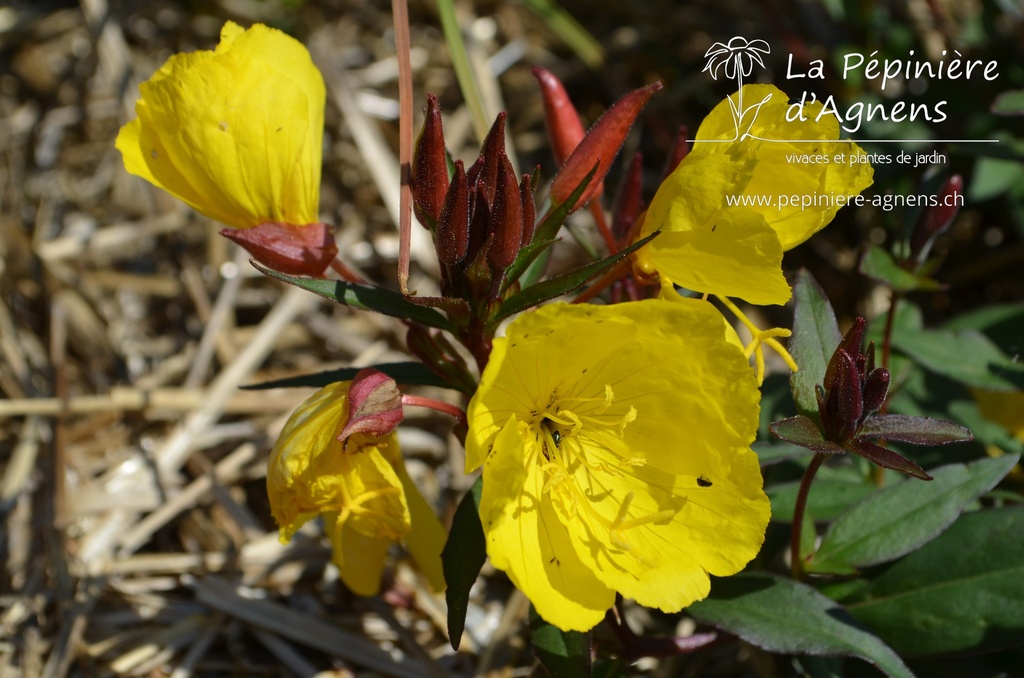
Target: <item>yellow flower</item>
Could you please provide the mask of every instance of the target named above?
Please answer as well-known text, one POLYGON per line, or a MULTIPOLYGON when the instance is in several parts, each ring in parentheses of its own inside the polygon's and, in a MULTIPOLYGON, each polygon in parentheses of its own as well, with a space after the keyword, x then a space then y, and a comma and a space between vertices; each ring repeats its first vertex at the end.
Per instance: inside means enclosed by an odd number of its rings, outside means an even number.
POLYGON ((760 550, 770 512, 756 456, 749 448, 757 429, 759 392, 742 350, 727 340, 727 327, 720 314, 706 301, 659 299, 605 306, 553 304, 519 316, 498 340, 468 410, 467 471, 483 465, 483 489, 479 509, 492 565, 507 572, 544 619, 564 630, 586 630, 597 624, 614 602, 616 591, 647 606, 674 612, 709 594, 709 574, 724 576, 739 572, 760 550))
POLYGON ((410 552, 436 591, 444 588, 440 555, 447 533, 406 472, 395 433, 378 438, 358 433, 348 438, 344 447, 337 439, 348 419, 349 405, 347 395, 351 381, 325 386, 300 405, 287 422, 272 452, 268 468, 267 487, 273 515, 279 526, 281 542, 287 542, 304 523, 320 514, 324 517, 325 530, 333 543, 333 559, 345 584, 358 595, 377 594, 387 551, 395 541, 405 540, 410 552))
POLYGON ((140 89, 142 97, 136 104, 137 117, 122 128, 115 144, 123 155, 126 169, 178 197, 202 214, 234 228, 250 228, 269 221, 298 226, 319 222, 318 213, 325 92, 322 77, 302 44, 279 31, 257 24, 246 30, 228 21, 221 30, 221 41, 215 50, 173 55, 140 89))
POLYGON ((733 111, 737 94, 719 104, 702 123, 690 153, 660 187, 647 211, 640 238, 661 229, 661 234, 637 254, 636 263, 645 274, 659 273, 673 282, 694 291, 739 297, 756 304, 783 304, 792 293, 781 271, 782 255, 828 224, 847 197, 861 193, 872 182, 872 170, 862 149, 851 143, 839 143, 839 122, 831 113, 815 120, 822 107, 820 103, 804 105, 804 120, 787 121, 788 95, 771 85, 744 85, 742 101, 752 103, 738 123, 733 111), (815 156, 815 162, 800 163, 792 156, 815 156), (750 199, 750 204, 728 204, 735 197, 750 199), (771 204, 757 204, 757 198, 764 198, 771 204), (837 154, 844 154, 841 162, 835 162, 837 154))

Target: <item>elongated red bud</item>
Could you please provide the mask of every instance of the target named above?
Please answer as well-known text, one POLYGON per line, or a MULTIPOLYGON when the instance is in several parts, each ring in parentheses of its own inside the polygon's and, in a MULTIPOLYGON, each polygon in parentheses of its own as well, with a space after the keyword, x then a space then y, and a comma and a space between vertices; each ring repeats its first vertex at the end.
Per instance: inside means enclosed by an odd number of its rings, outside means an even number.
POLYGON ((470 184, 481 183, 483 187, 483 193, 489 206, 493 205, 497 182, 496 184, 498 170, 503 158, 507 160, 505 149, 505 120, 508 115, 504 111, 498 114, 483 143, 479 157, 469 169, 466 174, 470 184))
POLYGON ((514 261, 521 245, 523 229, 522 201, 514 170, 509 160, 503 156, 496 178, 497 187, 491 213, 489 230, 494 236, 487 254, 488 263, 497 278, 514 261))
POLYGON ((318 223, 299 226, 276 222, 269 222, 247 229, 223 229, 219 233, 240 245, 258 262, 276 271, 290 275, 321 276, 338 252, 332 231, 327 224, 318 223))
POLYGON ((358 372, 354 377, 348 393, 349 403, 348 421, 337 439, 344 443, 348 437, 356 433, 363 433, 375 436, 381 436, 393 431, 404 418, 401 396, 395 381, 384 373, 372 368, 367 368, 358 372))
POLYGON ((436 236, 436 248, 439 260, 444 264, 453 265, 462 261, 466 256, 469 244, 469 225, 470 213, 468 184, 463 162, 459 159, 455 164, 455 173, 446 195, 437 223, 436 236))
POLYGON ((532 177, 528 174, 524 174, 519 185, 522 208, 522 222, 523 224, 521 246, 525 247, 532 242, 536 223, 536 208, 533 195, 533 188, 532 177))
POLYGON ((657 82, 646 87, 635 90, 625 95, 613 104, 590 129, 553 179, 551 190, 551 200, 556 204, 564 202, 597 163, 597 170, 592 180, 572 209, 577 209, 595 196, 615 157, 619 152, 629 130, 641 111, 654 93, 662 89, 661 83, 657 82))
POLYGON ((662 174, 663 179, 668 177, 678 166, 688 154, 690 149, 690 145, 688 137, 688 128, 685 124, 679 126, 675 140, 666 159, 662 174))
POLYGON ((643 170, 642 163, 643 158, 641 153, 637 152, 634 155, 626 172, 623 176, 619 186, 613 203, 611 231, 617 240, 622 241, 629 235, 642 207, 643 170))
POLYGON ((947 179, 936 197, 937 205, 924 208, 911 236, 911 258, 919 264, 925 261, 936 238, 947 230, 952 223, 963 201, 963 178, 956 173, 947 179))
POLYGON ((427 108, 422 130, 416 144, 412 170, 412 188, 417 218, 426 228, 433 228, 439 216, 449 183, 448 171, 440 108, 436 96, 427 94, 427 108))
MULTIPOLYGON (((469 246, 466 261, 470 262, 476 259, 488 237, 490 224, 490 208, 484 194, 482 182, 475 184, 469 182, 469 200, 471 207, 469 234, 469 246)), ((469 179, 467 171, 467 180, 469 179)))
POLYGON ((545 121, 554 157, 558 165, 562 165, 575 149, 585 135, 583 124, 562 83, 552 72, 540 67, 533 67, 532 72, 540 86, 544 103, 545 121))
POLYGON ((823 384, 826 389, 833 389, 838 387, 839 374, 843 367, 842 351, 846 353, 848 358, 861 355, 866 325, 865 318, 857 317, 851 327, 844 336, 829 362, 827 366, 823 384))

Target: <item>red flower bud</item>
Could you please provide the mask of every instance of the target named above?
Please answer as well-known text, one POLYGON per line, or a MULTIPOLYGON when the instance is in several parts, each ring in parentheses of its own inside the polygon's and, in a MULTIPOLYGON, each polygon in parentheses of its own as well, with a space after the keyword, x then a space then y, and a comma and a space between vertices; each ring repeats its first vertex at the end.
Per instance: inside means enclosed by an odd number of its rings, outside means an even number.
POLYGON ((453 265, 462 261, 467 254, 469 243, 469 208, 469 190, 463 162, 459 159, 455 164, 455 174, 449 187, 437 222, 436 237, 436 248, 439 260, 444 264, 453 265))
POLYGON ((642 154, 637 152, 633 157, 628 169, 620 181, 613 205, 612 214, 612 232, 616 239, 623 241, 629 235, 642 207, 642 169, 642 154))
POLYGON ((349 415, 345 427, 337 438, 344 444, 347 438, 356 433, 363 433, 375 436, 381 436, 393 431, 404 418, 401 396, 395 381, 382 372, 367 367, 356 374, 349 389, 349 415))
POLYGON ((521 245, 523 230, 523 221, 522 198, 511 163, 503 154, 496 178, 497 186, 490 217, 489 232, 494 236, 487 254, 487 259, 495 278, 501 276, 504 270, 513 263, 521 245))
POLYGON ((422 130, 416 144, 412 170, 412 189, 417 218, 425 227, 432 228, 439 216, 449 183, 448 171, 440 108, 436 96, 428 94, 427 99, 428 103, 422 130))
POLYGON ((248 229, 222 229, 220 234, 239 244, 258 262, 276 271, 290 275, 301 275, 320 277, 338 252, 331 229, 324 222, 299 226, 276 222, 268 222, 248 229))
POLYGON ((677 134, 666 160, 662 174, 663 178, 667 178, 678 166, 688 154, 690 147, 688 136, 688 127, 682 124, 678 129, 677 134))
POLYGON ((553 154, 557 164, 561 166, 582 140, 585 133, 581 120, 562 83, 551 71, 535 66, 532 71, 540 84, 544 106, 546 124, 553 154))
POLYGON ((508 114, 503 111, 496 118, 483 143, 479 157, 469 169, 467 175, 470 185, 481 183, 483 187, 483 194, 486 198, 488 206, 492 206, 494 200, 498 170, 503 158, 507 159, 505 151, 505 120, 508 114))
POLYGON ((661 83, 657 82, 646 87, 635 90, 625 95, 613 104, 590 129, 553 179, 551 190, 552 201, 556 204, 564 202, 593 168, 597 164, 597 170, 592 180, 573 208, 577 209, 595 196, 615 157, 619 151, 631 126, 653 94, 663 88, 661 83))
POLYGON ((959 204, 962 200, 963 192, 963 180, 960 175, 956 174, 948 178, 937 196, 937 204, 924 209, 913 231, 911 238, 911 259, 919 264, 924 262, 936 238, 947 230, 952 223, 959 210, 959 204))

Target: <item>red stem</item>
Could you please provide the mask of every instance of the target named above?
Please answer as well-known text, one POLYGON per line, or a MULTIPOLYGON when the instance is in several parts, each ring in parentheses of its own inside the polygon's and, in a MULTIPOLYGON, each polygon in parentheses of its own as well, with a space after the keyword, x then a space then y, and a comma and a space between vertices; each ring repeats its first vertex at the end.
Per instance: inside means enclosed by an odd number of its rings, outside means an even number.
POLYGON ((795 504, 790 544, 791 560, 791 571, 794 579, 801 579, 803 574, 803 563, 800 553, 801 534, 807 499, 811 483, 818 469, 825 459, 825 454, 816 453, 809 464, 802 478, 795 504))
POLYGON ((410 54, 411 46, 407 0, 392 0, 398 70, 400 114, 399 119, 399 158, 401 177, 399 226, 399 250, 398 275, 400 290, 404 295, 409 295, 408 284, 409 279, 412 206, 411 170, 413 139, 413 105, 412 100, 413 92, 410 54))
POLYGON ((349 282, 360 284, 367 284, 367 281, 363 277, 340 260, 336 258, 330 262, 330 266, 334 271, 338 273, 341 278, 349 282))
POLYGON ((618 245, 605 216, 604 211, 600 204, 600 200, 594 199, 588 204, 598 229, 604 240, 608 248, 609 254, 616 254, 619 250, 618 245))
POLYGON ((449 415, 453 417, 462 424, 466 424, 466 416, 464 411, 458 407, 442 401, 427 397, 408 394, 402 394, 402 406, 416 406, 429 408, 449 415))

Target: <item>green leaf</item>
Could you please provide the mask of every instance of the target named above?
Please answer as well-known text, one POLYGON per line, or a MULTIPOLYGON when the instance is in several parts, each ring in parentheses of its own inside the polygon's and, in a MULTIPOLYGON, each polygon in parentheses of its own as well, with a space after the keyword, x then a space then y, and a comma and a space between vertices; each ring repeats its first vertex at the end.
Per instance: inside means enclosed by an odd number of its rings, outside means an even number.
POLYGON ((747 573, 724 579, 713 579, 712 596, 691 606, 687 611, 696 619, 731 633, 756 646, 775 653, 819 656, 849 656, 862 658, 895 678, 913 678, 912 674, 897 654, 879 639, 862 628, 841 606, 802 583, 762 573, 747 573))
MULTIPOLYGON (((242 390, 262 390, 278 388, 312 387, 319 388, 335 382, 351 380, 361 370, 367 368, 357 367, 351 367, 330 370, 243 386, 242 390)), ((382 372, 400 384, 414 386, 432 386, 455 389, 456 388, 431 371, 426 365, 418 362, 399 362, 367 366, 382 372)))
POLYGON ((860 263, 860 272, 873 279, 889 285, 897 291, 904 293, 917 290, 926 290, 931 291, 942 289, 942 285, 936 281, 928 278, 916 275, 912 272, 900 267, 891 254, 886 250, 876 245, 871 245, 865 253, 860 263))
POLYGON ((518 281, 539 256, 545 252, 551 246, 560 240, 555 239, 554 240, 536 241, 520 249, 513 263, 506 271, 505 288, 518 281))
POLYGON ((789 349, 800 370, 791 375, 791 388, 798 412, 816 419, 818 410, 815 392, 816 385, 823 383, 827 364, 842 339, 834 312, 824 292, 808 271, 800 270, 794 290, 795 303, 793 336, 789 343, 789 349))
POLYGON ((1011 90, 1000 93, 991 105, 990 110, 993 114, 1007 116, 1017 116, 1024 115, 1024 90, 1011 90))
POLYGON ((893 334, 893 346, 929 370, 969 386, 999 390, 1018 390, 1024 387, 1024 368, 1001 351, 993 342, 980 332, 973 330, 906 330, 898 328, 893 334))
POLYGON ((523 290, 503 302, 496 315, 490 319, 489 324, 495 326, 506 318, 553 298, 560 296, 578 288, 620 262, 659 234, 659 231, 604 259, 536 284, 523 290))
POLYGON ((447 619, 450 642, 454 650, 458 650, 464 630, 470 592, 486 559, 486 542, 479 516, 478 507, 482 490, 482 478, 478 478, 460 502, 453 517, 451 530, 441 555, 446 588, 445 595, 448 608, 447 619))
POLYGON ((546 214, 536 228, 533 241, 538 242, 554 240, 559 230, 571 212, 572 208, 585 191, 599 168, 600 164, 596 163, 590 171, 581 181, 579 185, 573 190, 565 201, 552 207, 546 214))
POLYGON ((805 448, 787 443, 754 442, 751 447, 758 456, 759 462, 762 467, 779 462, 798 457, 809 456, 813 453, 805 448))
POLYGON ((552 678, 580 678, 590 676, 592 672, 591 639, 589 632, 563 631, 543 620, 531 605, 530 614, 530 628, 531 640, 536 656, 552 678))
POLYGON ((890 441, 908 442, 917 445, 942 445, 955 442, 968 442, 974 439, 971 432, 964 427, 948 421, 926 417, 897 414, 876 414, 867 418, 857 433, 857 437, 884 438, 890 441))
POLYGON ((941 536, 892 566, 870 583, 865 600, 847 605, 851 613, 878 633, 898 651, 910 656, 958 652, 978 653, 1006 647, 1020 646, 1024 637, 1024 538, 1024 506, 965 514, 941 536))
POLYGON ((286 275, 272 270, 252 261, 253 266, 265 274, 314 293, 331 301, 357 309, 373 311, 386 315, 415 322, 419 324, 444 330, 452 331, 452 326, 445 316, 433 309, 410 302, 399 293, 382 288, 336 280, 305 278, 286 275))
POLYGON ((864 567, 890 561, 913 551, 942 533, 972 501, 994 487, 1020 459, 1017 455, 1007 455, 999 458, 985 459, 967 465, 953 464, 932 470, 933 481, 923 482, 912 479, 893 485, 873 494, 837 518, 826 533, 809 569, 816 572, 819 568, 832 570, 837 566, 864 567))
MULTIPOLYGON (((830 522, 851 506, 871 494, 877 491, 877 487, 868 483, 816 478, 811 485, 807 500, 807 508, 818 520, 830 522)), ((800 485, 799 480, 770 486, 765 490, 771 502, 771 517, 773 521, 792 522, 796 499, 800 485)))

